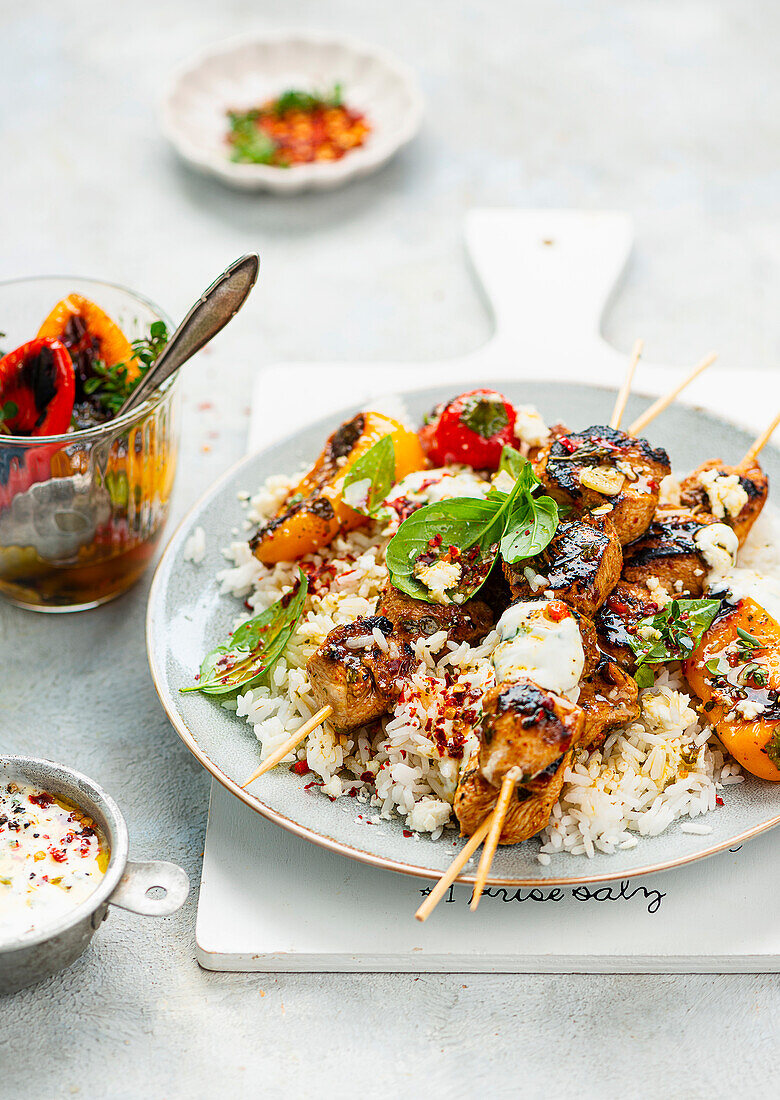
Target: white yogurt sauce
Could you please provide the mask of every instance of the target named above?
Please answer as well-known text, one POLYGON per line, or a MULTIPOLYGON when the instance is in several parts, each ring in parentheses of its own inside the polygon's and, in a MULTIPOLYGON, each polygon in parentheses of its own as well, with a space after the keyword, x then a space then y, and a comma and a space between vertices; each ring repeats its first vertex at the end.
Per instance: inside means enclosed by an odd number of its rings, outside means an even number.
POLYGON ((109 856, 108 848, 93 822, 81 812, 30 786, 9 783, 0 785, 0 942, 36 932, 42 926, 53 923, 75 908, 95 890, 107 867, 109 856))
POLYGON ((496 627, 500 638, 493 655, 497 682, 510 682, 526 676, 545 690, 556 692, 576 701, 585 661, 581 635, 577 621, 570 612, 557 623, 549 616, 550 600, 515 604, 505 611, 496 627))

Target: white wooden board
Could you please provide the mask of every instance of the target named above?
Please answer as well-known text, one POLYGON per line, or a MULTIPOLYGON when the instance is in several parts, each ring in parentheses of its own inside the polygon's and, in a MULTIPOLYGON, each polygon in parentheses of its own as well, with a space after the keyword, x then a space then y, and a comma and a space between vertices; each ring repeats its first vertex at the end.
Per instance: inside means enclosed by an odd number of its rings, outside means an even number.
MULTIPOLYGON (((297 838, 261 818, 215 783, 212 792, 196 931, 198 961, 205 967, 222 970, 453 971, 771 971, 780 968, 780 934, 775 915, 780 896, 775 836, 770 832, 741 849, 667 874, 592 887, 508 891, 489 889, 476 917, 468 911, 469 888, 457 886, 424 927, 412 919, 427 883, 352 862, 297 838)), ((601 317, 628 256, 632 235, 629 219, 621 214, 562 211, 475 211, 466 225, 468 250, 495 317, 495 334, 486 346, 467 356, 442 363, 285 363, 262 371, 255 387, 249 447, 256 450, 339 408, 438 383, 471 386, 483 379, 539 378, 619 385, 627 360, 600 337, 601 317)), ((685 399, 757 429, 780 402, 780 383, 765 372, 713 368, 691 387, 685 399), (754 401, 760 386, 766 400, 754 401)), ((667 390, 691 365, 664 366, 642 361, 634 389, 653 395, 667 390)))
POLYGON ((663 972, 776 971, 780 966, 780 941, 777 836, 765 833, 745 846, 673 872, 593 886, 528 889, 487 888, 476 915, 469 910, 470 887, 456 885, 423 926, 413 916, 430 884, 424 880, 390 873, 343 858, 284 831, 263 819, 214 781, 212 791, 196 933, 198 962, 207 969, 244 971, 663 972))

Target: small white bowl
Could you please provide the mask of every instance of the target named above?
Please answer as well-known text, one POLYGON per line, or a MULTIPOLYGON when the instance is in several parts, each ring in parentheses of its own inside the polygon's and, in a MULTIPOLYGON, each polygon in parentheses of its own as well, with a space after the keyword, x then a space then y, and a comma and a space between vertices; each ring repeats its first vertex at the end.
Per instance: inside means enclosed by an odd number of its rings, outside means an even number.
POLYGON ((291 193, 311 189, 328 189, 377 169, 415 136, 422 118, 422 98, 415 75, 404 65, 384 52, 344 38, 335 39, 312 33, 289 32, 229 42, 207 53, 178 71, 163 104, 162 121, 164 131, 182 158, 195 168, 239 189, 291 193), (342 86, 345 103, 365 113, 372 128, 365 144, 347 153, 341 160, 284 167, 231 162, 226 141, 228 109, 250 109, 292 87, 310 91, 327 90, 337 83, 342 86))

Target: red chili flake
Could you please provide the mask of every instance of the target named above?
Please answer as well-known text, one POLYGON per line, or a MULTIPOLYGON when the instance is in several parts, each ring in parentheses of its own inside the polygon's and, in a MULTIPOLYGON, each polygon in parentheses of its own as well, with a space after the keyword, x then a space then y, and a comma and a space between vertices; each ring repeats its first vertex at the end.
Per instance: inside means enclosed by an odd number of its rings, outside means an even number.
POLYGON ((29 796, 29 801, 32 803, 44 809, 45 809, 52 805, 55 798, 46 792, 41 792, 29 796))
POLYGON ((448 551, 450 558, 454 560, 460 557, 460 552, 459 548, 453 545, 449 545, 448 551))
POLYGON ((576 444, 569 438, 563 435, 558 441, 565 451, 570 454, 574 452, 578 449, 578 444, 576 444))
POLYGON ((349 797, 353 797, 352 798, 356 797, 357 793, 357 789, 353 787, 348 793, 349 797))
POLYGON ((375 777, 371 771, 366 771, 361 774, 360 778, 364 782, 373 782, 375 777))
POLYGON ((64 849, 50 848, 49 853, 54 861, 59 863, 63 863, 67 858, 67 854, 64 849))
POLYGON ((650 489, 654 491, 658 490, 660 487, 659 482, 654 478, 647 478, 647 484, 650 489))
POLYGON ((560 622, 566 618, 570 617, 571 613, 567 606, 562 601, 554 600, 549 602, 547 610, 547 614, 550 620, 554 622, 560 622))
POLYGON ((434 549, 439 547, 442 543, 443 539, 441 534, 437 533, 428 541, 428 546, 434 549))
POLYGON ((311 787, 319 787, 323 785, 320 781, 312 781, 304 786, 304 790, 308 791, 311 787))
POLYGON ((403 829, 403 836, 407 838, 411 838, 413 835, 412 831, 411 831, 407 829, 403 829))
POLYGON ((720 797, 716 797, 716 805, 721 806, 725 805, 724 804, 724 800, 720 797))
POLYGON ((309 767, 306 759, 296 761, 289 769, 299 775, 307 774, 311 770, 309 767))

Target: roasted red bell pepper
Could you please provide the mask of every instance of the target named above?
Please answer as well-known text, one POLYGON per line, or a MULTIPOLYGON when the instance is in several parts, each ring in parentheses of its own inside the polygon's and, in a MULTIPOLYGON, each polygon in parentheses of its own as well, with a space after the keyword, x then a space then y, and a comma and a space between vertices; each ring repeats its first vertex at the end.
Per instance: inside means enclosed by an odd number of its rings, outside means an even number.
POLYGON ((461 395, 436 408, 418 434, 427 457, 436 467, 451 463, 462 463, 480 470, 498 470, 504 444, 517 445, 514 428, 516 413, 510 402, 501 394, 488 389, 478 389, 461 395))
POLYGON ((39 338, 26 343, 0 359, 0 428, 11 435, 28 436, 46 436, 64 434, 70 426, 75 396, 75 380, 73 364, 66 348, 58 339, 39 338))

